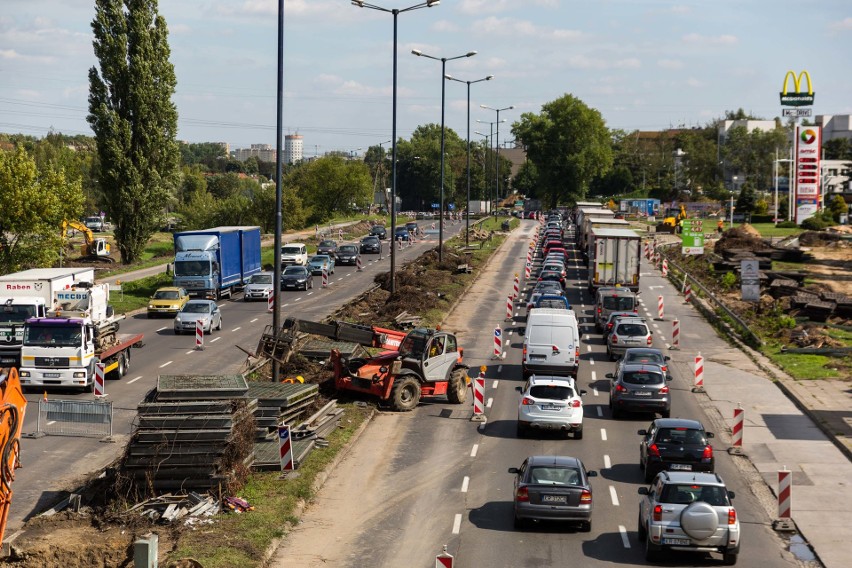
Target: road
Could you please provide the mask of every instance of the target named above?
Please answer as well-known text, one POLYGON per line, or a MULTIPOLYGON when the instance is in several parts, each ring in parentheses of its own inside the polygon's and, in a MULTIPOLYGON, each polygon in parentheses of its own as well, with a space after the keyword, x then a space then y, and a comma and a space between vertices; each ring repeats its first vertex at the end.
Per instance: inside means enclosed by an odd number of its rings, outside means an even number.
MULTIPOLYGON (((445 322, 445 329, 457 332, 469 366, 488 365, 485 393, 487 424, 472 422, 470 405, 422 404, 410 414, 379 413, 330 478, 276 553, 271 566, 431 566, 444 544, 456 558, 456 565, 468 567, 490 566, 510 567, 645 565, 643 548, 637 540, 638 489, 644 480, 637 464, 639 439, 636 430, 648 426, 652 417, 639 415, 616 421, 609 416, 606 372, 614 372, 614 364, 608 360, 602 338, 594 330, 585 268, 578 260, 570 270, 569 299, 577 312, 584 335, 578 384, 589 391, 585 398, 585 437, 581 440, 547 437, 519 440, 515 434, 518 395, 513 388, 522 384, 520 365, 523 319, 516 314, 507 322, 505 299, 512 289, 512 274, 522 270, 535 223, 525 221, 482 272, 473 290, 445 322), (564 454, 580 457, 589 469, 599 470, 600 476, 593 479, 594 511, 592 533, 580 533, 561 525, 547 525, 520 532, 512 528, 512 476, 506 471, 532 454, 564 454), (502 326, 506 358, 492 361, 494 327, 502 326)), ((730 442, 725 422, 715 407, 691 392, 693 377, 687 362, 691 354, 673 351, 673 416, 697 418, 716 434, 717 470, 737 496, 734 502, 741 523, 743 547, 739 565, 767 568, 811 565, 787 552, 787 542, 771 529, 773 501, 764 482, 747 460, 728 455, 724 450, 730 442)), ((656 297, 662 292, 669 296, 669 314, 679 316, 688 332, 681 339, 723 358, 734 351, 714 331, 678 299, 672 290, 662 291, 662 278, 643 265, 642 298, 656 309, 656 297)), ((719 566, 720 556, 677 554, 662 564, 672 566, 719 566)), ((666 349, 669 323, 655 322, 655 347, 666 349)))
MULTIPOLYGON (((107 396, 113 403, 113 434, 111 443, 100 437, 47 436, 38 438, 24 437, 21 442, 22 469, 18 469, 13 487, 14 496, 9 515, 6 534, 10 537, 29 517, 54 505, 82 483, 85 478, 109 465, 122 453, 132 431, 137 405, 156 384, 159 374, 223 374, 240 372, 246 355, 235 347, 239 345, 253 351, 265 326, 272 323, 265 302, 243 302, 241 294, 230 300, 224 300, 219 303, 223 316, 223 330, 206 336, 203 351, 196 350, 194 335, 174 336, 171 319, 148 319, 144 313, 131 316, 121 323, 121 333, 144 333, 144 348, 132 350, 130 370, 123 380, 107 380, 106 385, 107 396)), ((383 255, 362 255, 363 270, 359 273, 354 266, 338 266, 330 277, 328 288, 322 289, 320 277, 314 276, 314 288, 306 292, 282 291, 282 317, 295 316, 305 319, 320 320, 332 313, 336 308, 374 286, 374 276, 389 269, 388 241, 383 241, 383 255)), ((46 392, 27 392, 28 409, 22 431, 25 435, 36 433, 39 401, 43 396, 64 400, 93 400, 93 394, 53 390, 46 392)), ((397 266, 410 261, 436 245, 437 237, 430 236, 397 250, 397 266)), ((463 228, 463 224, 446 222, 444 238, 450 238, 463 228)))

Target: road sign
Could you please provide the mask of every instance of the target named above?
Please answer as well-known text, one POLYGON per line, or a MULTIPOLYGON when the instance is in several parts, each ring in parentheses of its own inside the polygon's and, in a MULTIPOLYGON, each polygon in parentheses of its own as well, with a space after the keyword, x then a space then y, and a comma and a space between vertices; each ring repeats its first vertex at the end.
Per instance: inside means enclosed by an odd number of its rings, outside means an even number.
POLYGON ((759 261, 755 260, 742 260, 740 273, 741 279, 741 292, 743 301, 758 301, 760 296, 759 273, 759 261))
POLYGON ((704 254, 704 228, 702 219, 684 219, 682 222, 682 254, 687 255, 695 255, 704 254))
POLYGON ((781 110, 784 117, 792 117, 796 118, 805 117, 812 117, 812 108, 786 108, 781 110))

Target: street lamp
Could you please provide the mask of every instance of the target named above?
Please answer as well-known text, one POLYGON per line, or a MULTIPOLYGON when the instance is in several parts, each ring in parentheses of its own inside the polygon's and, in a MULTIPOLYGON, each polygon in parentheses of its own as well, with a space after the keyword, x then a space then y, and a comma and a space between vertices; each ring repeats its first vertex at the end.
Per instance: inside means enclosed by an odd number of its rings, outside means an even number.
MULTIPOLYGON (((283 171, 283 157, 282 146, 283 132, 284 52, 283 48, 284 38, 284 0, 279 0, 277 15, 278 30, 277 41, 277 85, 276 108, 276 167, 275 182, 276 186, 275 211, 274 258, 273 262, 274 282, 280 282, 282 269, 281 260, 283 187, 282 181, 283 171)), ((273 324, 274 336, 277 338, 281 328, 280 294, 273 292, 273 324)), ((280 363, 273 358, 272 369, 272 381, 277 383, 280 379, 280 363)), ((273 290, 277 290, 277 286, 273 286, 273 290)))
POLYGON ((467 84, 467 198, 465 220, 466 220, 465 229, 465 245, 469 247, 469 218, 470 200, 471 178, 471 174, 470 155, 471 151, 470 134, 470 85, 475 83, 492 80, 494 75, 489 75, 481 79, 470 81, 464 81, 455 78, 447 74, 444 78, 455 81, 467 84))
POLYGON ((487 201, 486 214, 490 216, 491 210, 491 191, 490 182, 488 153, 491 147, 491 134, 486 134, 476 131, 474 133, 485 138, 488 149, 484 154, 483 165, 485 184, 485 190, 487 201))
MULTIPOLYGON (((393 76, 392 99, 392 174, 390 211, 391 225, 391 235, 395 235, 396 218, 395 202, 396 198, 397 144, 396 122, 397 114, 397 20, 400 13, 416 10, 424 7, 429 8, 439 5, 440 0, 427 0, 403 9, 389 9, 359 0, 351 0, 352 5, 362 8, 367 8, 392 14, 393 18, 393 76)), ((395 247, 390 246, 390 273, 389 290, 392 295, 395 291, 395 247)))
POLYGON ((440 169, 441 173, 440 194, 439 242, 438 253, 438 261, 442 263, 443 255, 444 193, 445 154, 445 92, 446 62, 453 60, 475 56, 477 51, 470 51, 465 54, 448 58, 444 57, 440 58, 425 54, 422 51, 414 49, 411 53, 419 57, 424 57, 442 62, 442 89, 441 112, 441 122, 440 169))
POLYGON ((681 162, 681 158, 687 154, 681 148, 677 148, 676 150, 672 152, 674 167, 674 191, 676 198, 678 195, 678 172, 680 168, 681 162))
POLYGON ((496 111, 497 115, 496 116, 497 120, 496 122, 497 126, 495 143, 496 151, 496 172, 497 176, 496 189, 496 198, 499 199, 500 195, 500 173, 499 150, 499 126, 500 120, 499 116, 501 111, 510 110, 515 107, 512 105, 500 109, 491 107, 486 105, 480 105, 480 107, 484 109, 496 111))
MULTIPOLYGON (((477 122, 483 124, 490 124, 489 146, 488 147, 490 152, 491 148, 491 145, 494 139, 494 125, 500 122, 506 122, 506 118, 501 121, 491 122, 478 119, 477 118, 477 122)), ((489 202, 491 202, 491 197, 490 186, 489 189, 489 202)), ((498 196, 495 190, 495 196, 494 202, 498 196)), ((490 185, 490 179, 489 181, 489 187, 490 185)), ((497 176, 495 174, 495 179, 497 176)), ((493 213, 493 210, 490 212, 493 213)))

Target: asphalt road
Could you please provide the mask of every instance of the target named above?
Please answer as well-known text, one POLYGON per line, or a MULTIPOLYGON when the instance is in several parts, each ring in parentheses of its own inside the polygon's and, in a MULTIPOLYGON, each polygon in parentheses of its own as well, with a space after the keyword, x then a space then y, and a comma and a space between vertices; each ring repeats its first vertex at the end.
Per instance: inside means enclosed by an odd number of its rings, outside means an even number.
MULTIPOLYGON (((144 333, 144 348, 133 349, 129 373, 121 380, 107 380, 106 385, 107 398, 113 402, 113 434, 110 442, 101 437, 46 436, 37 438, 24 437, 21 442, 22 468, 17 471, 13 487, 14 495, 7 523, 7 538, 20 528, 25 520, 54 505, 82 483, 85 478, 109 465, 122 453, 133 428, 137 405, 156 384, 159 374, 223 374, 240 372, 246 357, 236 344, 253 351, 262 332, 272 319, 265 302, 244 302, 241 295, 219 302, 223 316, 223 329, 205 337, 204 350, 196 350, 194 335, 174 336, 171 319, 148 319, 144 313, 129 317, 121 323, 120 333, 144 333)), ((313 290, 282 292, 282 318, 291 316, 318 321, 329 315, 339 306, 374 286, 374 277, 380 272, 389 270, 388 241, 383 241, 382 261, 377 254, 362 255, 363 270, 359 273, 354 266, 337 266, 327 289, 321 288, 321 277, 315 276, 313 290)), ((397 267, 412 260, 437 243, 437 236, 430 236, 396 252, 397 267)), ((29 403, 22 431, 25 436, 36 432, 40 399, 45 395, 41 392, 28 392, 29 403)), ((46 395, 52 400, 88 401, 95 399, 91 393, 51 390, 46 395)), ((445 222, 445 238, 450 238, 464 228, 462 223, 445 222)))
MULTIPOLYGON (((456 558, 456 566, 544 567, 564 565, 581 566, 646 566, 642 545, 637 541, 638 489, 644 483, 638 465, 638 429, 647 427, 652 416, 636 415, 617 421, 610 418, 606 373, 615 371, 600 335, 595 332, 584 267, 579 261, 569 271, 568 297, 577 313, 584 335, 578 384, 589 391, 584 400, 585 417, 584 438, 580 441, 553 436, 520 440, 515 435, 518 394, 513 388, 522 384, 520 361, 524 311, 518 302, 512 321, 506 321, 506 296, 511 293, 513 273, 522 272, 534 224, 525 221, 482 273, 473 290, 444 324, 444 328, 458 333, 466 362, 473 368, 487 364, 485 391, 487 425, 471 422, 471 406, 427 402, 408 414, 379 413, 348 457, 340 465, 276 554, 271 566, 431 566, 444 544, 456 558), (574 455, 601 475, 593 479, 594 507, 592 532, 583 534, 563 525, 542 525, 521 532, 512 528, 512 476, 506 472, 532 454, 574 455), (502 326, 506 358, 492 360, 494 327, 502 326)), ((786 550, 787 543, 771 529, 763 482, 725 452, 725 437, 719 436, 715 442, 717 470, 737 495, 735 502, 743 534, 739 566, 784 567, 805 565, 786 550)), ((721 433, 725 426, 715 410, 705 408, 691 392, 693 378, 684 364, 673 365, 673 416, 701 419, 708 430, 721 433)), ((721 564, 720 555, 676 553, 661 564, 668 566, 712 566, 721 564)), ((669 309, 690 323, 690 340, 696 342, 715 333, 685 306, 675 306, 673 300, 669 309)), ((657 278, 643 266, 642 297, 656 308, 657 278)), ((666 349, 666 329, 655 329, 655 347, 666 349)))

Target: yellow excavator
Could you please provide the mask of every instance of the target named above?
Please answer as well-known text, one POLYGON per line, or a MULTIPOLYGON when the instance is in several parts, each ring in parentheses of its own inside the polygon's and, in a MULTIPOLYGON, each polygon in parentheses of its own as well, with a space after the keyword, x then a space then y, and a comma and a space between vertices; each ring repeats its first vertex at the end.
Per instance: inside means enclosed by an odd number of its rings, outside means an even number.
POLYGON ((671 233, 669 234, 681 233, 682 229, 682 225, 681 221, 688 218, 685 207, 682 203, 679 207, 680 208, 672 207, 667 208, 663 220, 656 225, 656 232, 661 233, 671 233))
POLYGON ((96 260, 108 262, 114 262, 114 260, 110 255, 110 245, 105 238, 95 238, 92 231, 82 223, 74 220, 63 220, 61 227, 61 235, 64 240, 67 236, 68 228, 82 232, 85 241, 80 250, 83 259, 96 260))

